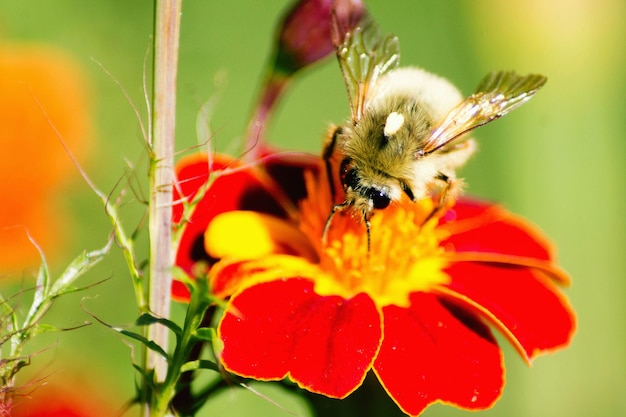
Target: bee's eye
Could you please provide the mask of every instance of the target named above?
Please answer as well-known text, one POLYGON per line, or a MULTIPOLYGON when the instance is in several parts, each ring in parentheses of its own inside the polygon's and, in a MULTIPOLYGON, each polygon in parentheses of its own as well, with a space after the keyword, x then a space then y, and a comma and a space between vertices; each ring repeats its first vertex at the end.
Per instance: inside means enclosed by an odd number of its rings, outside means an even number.
POLYGON ((340 167, 340 171, 339 173, 341 182, 345 189, 350 188, 356 188, 358 184, 358 179, 357 170, 351 166, 351 158, 345 158, 342 162, 340 167))
POLYGON ((350 188, 355 189, 357 188, 359 184, 359 180, 356 169, 350 169, 344 173, 343 174, 341 179, 344 187, 344 189, 346 189, 350 188))
POLYGON ((343 182, 343 179, 350 170, 352 169, 351 164, 351 159, 349 158, 344 158, 341 163, 339 172, 342 180, 343 182))
POLYGON ((375 209, 384 209, 389 205, 391 200, 388 194, 384 191, 373 188, 369 188, 366 192, 368 199, 372 202, 375 209))

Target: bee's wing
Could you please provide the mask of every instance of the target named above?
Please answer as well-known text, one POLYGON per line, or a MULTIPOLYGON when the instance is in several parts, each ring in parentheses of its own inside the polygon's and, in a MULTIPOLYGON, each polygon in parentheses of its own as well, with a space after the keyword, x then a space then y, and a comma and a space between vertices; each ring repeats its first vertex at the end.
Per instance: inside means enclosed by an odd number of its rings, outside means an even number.
POLYGON ((332 18, 333 39, 335 43, 336 53, 348 93, 351 108, 352 120, 355 124, 361 119, 368 97, 369 89, 374 86, 381 75, 398 66, 399 62, 399 45, 398 38, 390 34, 383 36, 379 28, 371 18, 366 17, 351 31, 343 34, 336 18, 332 18))
POLYGON ((473 129, 483 125, 504 115, 529 100, 539 88, 543 86, 547 80, 545 76, 536 74, 521 76, 511 71, 501 71, 488 74, 480 83, 474 94, 464 100, 451 110, 432 132, 423 149, 423 154, 431 153, 450 143, 461 135, 473 129))

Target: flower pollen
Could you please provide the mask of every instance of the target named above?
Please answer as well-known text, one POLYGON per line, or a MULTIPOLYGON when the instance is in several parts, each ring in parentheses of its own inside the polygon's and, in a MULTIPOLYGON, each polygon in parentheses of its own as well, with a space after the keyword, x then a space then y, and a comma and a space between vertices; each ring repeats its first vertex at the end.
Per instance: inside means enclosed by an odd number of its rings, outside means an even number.
MULTIPOLYGON (((371 219, 371 245, 368 252, 367 230, 361 219, 360 213, 342 212, 333 217, 325 246, 319 246, 320 269, 325 273, 316 278, 316 293, 326 295, 340 295, 348 299, 360 293, 367 293, 379 306, 394 305, 406 307, 410 305, 409 296, 412 292, 427 291, 435 285, 448 283, 450 278, 443 270, 448 265, 443 248, 439 243, 445 237, 441 230, 437 230, 438 216, 432 216, 434 205, 432 199, 427 198, 417 202, 403 201, 375 213, 371 219)), ((301 229, 314 241, 321 236, 330 205, 319 204, 320 192, 308 194, 317 197, 303 201, 301 229)), ((322 191, 321 185, 316 190, 322 191)))

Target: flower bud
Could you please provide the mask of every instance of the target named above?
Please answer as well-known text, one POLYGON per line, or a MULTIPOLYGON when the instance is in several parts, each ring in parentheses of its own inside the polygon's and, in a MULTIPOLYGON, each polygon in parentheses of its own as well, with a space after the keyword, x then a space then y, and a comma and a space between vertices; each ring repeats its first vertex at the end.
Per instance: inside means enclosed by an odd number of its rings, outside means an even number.
POLYGON ((246 138, 246 160, 255 161, 262 152, 264 141, 264 131, 278 100, 288 86, 294 74, 299 70, 324 58, 335 50, 335 43, 340 43, 346 33, 350 31, 362 20, 366 13, 362 0, 298 0, 286 14, 279 26, 273 61, 271 61, 263 85, 260 96, 249 124, 246 138))
POLYGON ((278 47, 275 64, 276 69, 283 72, 292 73, 329 55, 334 49, 331 33, 331 16, 334 12, 338 26, 345 30, 351 30, 361 19, 366 12, 362 0, 300 0, 289 11, 283 21, 278 36, 278 47))

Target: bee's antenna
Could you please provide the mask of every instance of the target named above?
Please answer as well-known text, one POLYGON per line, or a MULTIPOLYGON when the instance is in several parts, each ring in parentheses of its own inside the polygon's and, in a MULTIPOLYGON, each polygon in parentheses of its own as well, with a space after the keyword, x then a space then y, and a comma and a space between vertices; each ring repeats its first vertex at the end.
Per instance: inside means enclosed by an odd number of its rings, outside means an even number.
POLYGON ((366 227, 367 239, 367 254, 369 258, 369 256, 371 245, 371 226, 369 218, 366 212, 365 211, 363 212, 364 222, 366 227))
POLYGON ((332 134, 329 139, 324 145, 323 155, 322 157, 324 161, 325 165, 327 178, 329 186, 331 197, 331 201, 334 205, 335 201, 336 193, 335 186, 333 178, 333 173, 331 159, 333 155, 339 136, 343 133, 343 127, 333 127, 332 134))
MULTIPOLYGON (((325 223, 322 236, 322 242, 325 246, 327 242, 327 235, 333 218, 336 213, 345 209, 351 205, 347 202, 340 204, 334 205, 325 223)), ((371 245, 371 225, 369 217, 365 211, 363 211, 363 217, 366 228, 367 238, 367 252, 369 257, 371 245)))

